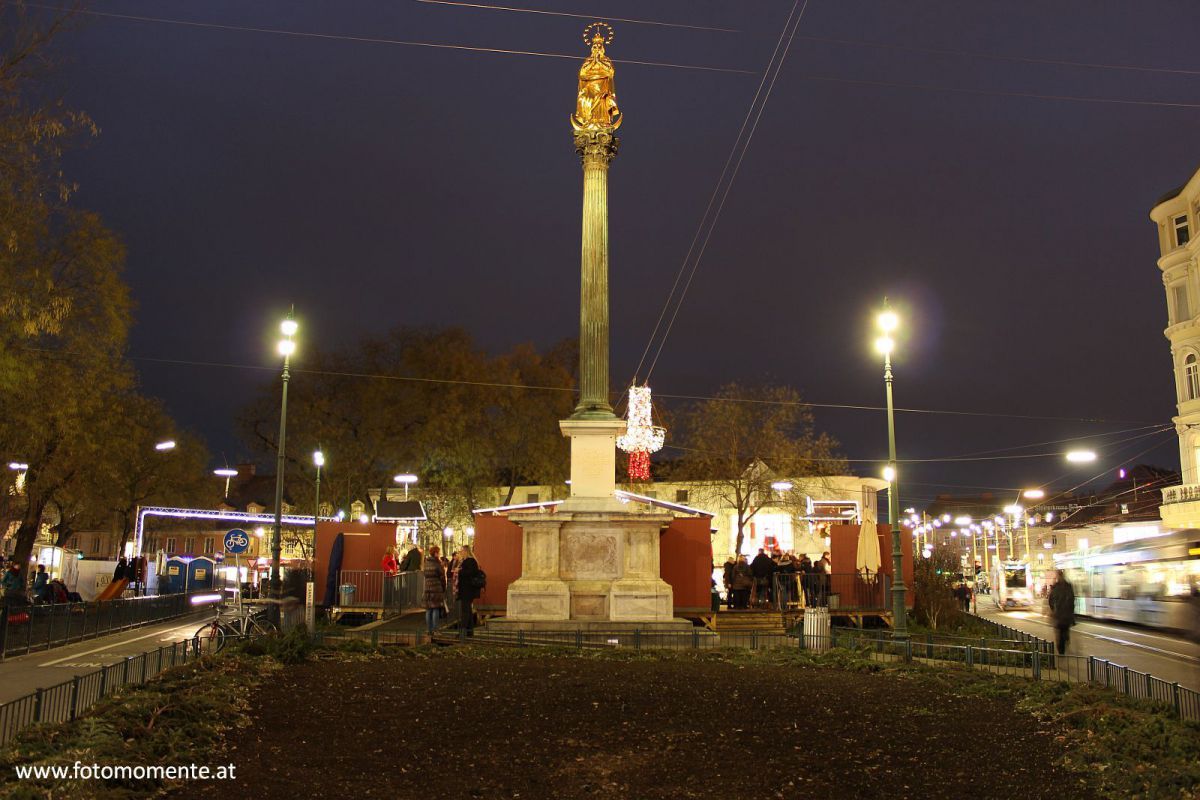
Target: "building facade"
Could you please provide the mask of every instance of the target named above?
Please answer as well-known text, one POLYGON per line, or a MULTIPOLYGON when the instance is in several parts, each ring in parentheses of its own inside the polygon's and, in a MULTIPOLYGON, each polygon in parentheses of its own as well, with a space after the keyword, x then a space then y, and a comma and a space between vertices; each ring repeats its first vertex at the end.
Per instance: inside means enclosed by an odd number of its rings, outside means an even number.
POLYGON ((1163 489, 1162 521, 1167 528, 1200 527, 1200 274, 1197 257, 1200 252, 1200 173, 1199 169, 1186 183, 1161 197, 1149 214, 1157 227, 1160 252, 1158 263, 1167 300, 1167 326, 1163 332, 1169 342, 1174 374, 1178 414, 1173 418, 1178 436, 1181 472, 1181 484, 1163 489))

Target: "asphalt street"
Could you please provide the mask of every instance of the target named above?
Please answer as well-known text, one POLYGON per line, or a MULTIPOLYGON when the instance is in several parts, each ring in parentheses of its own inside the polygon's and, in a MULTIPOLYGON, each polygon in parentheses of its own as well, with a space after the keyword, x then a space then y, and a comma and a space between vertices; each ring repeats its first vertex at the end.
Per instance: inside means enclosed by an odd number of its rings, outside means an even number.
POLYGON ((0 665, 0 704, 33 692, 68 680, 77 674, 84 674, 144 652, 190 638, 205 620, 213 615, 209 610, 155 625, 147 626, 54 649, 6 659, 0 665))
MULTIPOLYGON (((1200 644, 1170 633, 1126 624, 1091 620, 1079 616, 1078 622, 1072 629, 1068 652, 1077 655, 1089 655, 1108 660, 1155 676, 1200 691, 1200 644)), ((1055 631, 1043 609, 1000 611, 987 595, 978 598, 978 615, 1049 640, 1055 640, 1055 631)))

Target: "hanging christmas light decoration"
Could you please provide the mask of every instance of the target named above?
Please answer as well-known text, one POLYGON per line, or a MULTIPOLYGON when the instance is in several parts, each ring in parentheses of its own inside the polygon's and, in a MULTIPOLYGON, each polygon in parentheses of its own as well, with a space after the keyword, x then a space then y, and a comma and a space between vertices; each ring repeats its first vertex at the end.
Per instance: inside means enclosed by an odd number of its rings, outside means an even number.
POLYGON ((665 440, 665 428, 653 426, 652 413, 651 391, 648 386, 632 386, 629 391, 629 396, 626 433, 617 439, 617 446, 623 451, 629 454, 628 475, 631 482, 649 481, 650 477, 650 454, 662 448, 665 440))

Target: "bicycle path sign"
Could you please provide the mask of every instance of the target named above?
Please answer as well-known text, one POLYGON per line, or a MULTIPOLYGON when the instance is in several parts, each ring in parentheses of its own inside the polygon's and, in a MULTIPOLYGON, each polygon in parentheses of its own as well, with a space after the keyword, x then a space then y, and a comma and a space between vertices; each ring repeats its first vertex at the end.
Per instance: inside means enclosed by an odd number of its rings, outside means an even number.
POLYGON ((250 539, 246 531, 239 529, 232 529, 225 534, 224 541, 224 548, 226 552, 234 554, 240 554, 247 551, 250 543, 250 539))

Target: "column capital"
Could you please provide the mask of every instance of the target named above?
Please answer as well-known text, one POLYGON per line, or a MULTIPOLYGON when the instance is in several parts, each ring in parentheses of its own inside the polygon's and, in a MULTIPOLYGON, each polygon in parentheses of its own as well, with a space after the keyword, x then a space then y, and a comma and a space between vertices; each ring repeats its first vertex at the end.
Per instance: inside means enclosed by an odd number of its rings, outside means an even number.
POLYGON ((606 166, 618 154, 619 139, 611 128, 589 128, 575 131, 574 140, 576 151, 584 165, 595 164, 606 166))

